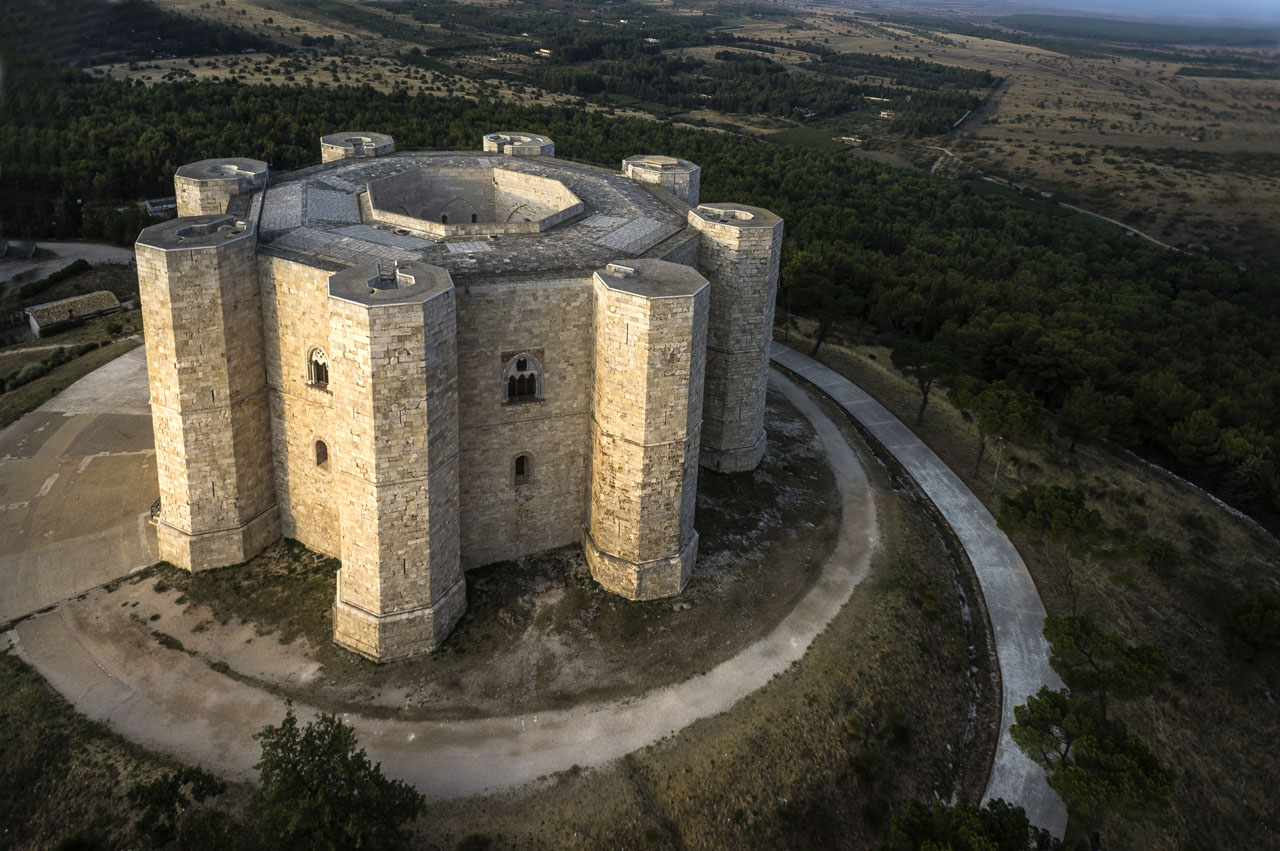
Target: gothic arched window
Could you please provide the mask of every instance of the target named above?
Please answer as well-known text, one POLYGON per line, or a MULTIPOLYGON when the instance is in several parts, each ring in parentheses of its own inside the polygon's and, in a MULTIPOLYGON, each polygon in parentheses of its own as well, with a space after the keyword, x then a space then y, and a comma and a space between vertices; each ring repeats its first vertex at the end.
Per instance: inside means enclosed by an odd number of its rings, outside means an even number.
POLYGON ((329 372, 327 356, 322 349, 313 348, 308 357, 308 382, 320 388, 326 388, 329 382, 329 372))
POLYGON ((525 352, 509 358, 504 367, 502 391, 504 403, 531 401, 541 399, 543 395, 543 377, 541 364, 532 354, 525 352))

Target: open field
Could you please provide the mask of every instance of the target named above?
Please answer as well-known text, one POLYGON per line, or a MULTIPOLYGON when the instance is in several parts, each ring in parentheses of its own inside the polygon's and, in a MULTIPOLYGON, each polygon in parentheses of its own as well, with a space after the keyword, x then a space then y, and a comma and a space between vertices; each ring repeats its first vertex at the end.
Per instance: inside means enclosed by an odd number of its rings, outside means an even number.
MULTIPOLYGON (((1249 588, 1280 581, 1280 549, 1256 535, 1226 511, 1134 461, 1097 446, 1081 446, 1072 454, 1058 440, 1035 447, 1010 444, 1004 452, 997 482, 995 450, 988 452, 977 478, 971 476, 977 433, 946 400, 942 389, 935 390, 919 434, 996 514, 1000 499, 1034 483, 1082 488, 1108 526, 1154 536, 1172 545, 1162 558, 1115 558, 1099 553, 1076 566, 1080 611, 1091 613, 1102 629, 1115 632, 1132 642, 1157 644, 1171 656, 1170 679, 1152 698, 1125 704, 1118 713, 1175 774, 1175 790, 1169 811, 1150 823, 1110 822, 1103 831, 1109 846, 1151 849, 1267 847, 1280 829, 1268 793, 1255 780, 1267 776, 1275 692, 1280 689, 1280 659, 1244 661, 1231 649, 1226 632, 1226 609, 1249 588)), ((818 358, 860 385, 901 418, 911 421, 920 400, 914 385, 890 368, 890 351, 880 346, 827 344, 818 358)), ((1049 615, 1065 616, 1070 608, 1061 573, 1034 542, 1011 535, 1031 570, 1049 615)), ((805 322, 790 332, 793 343, 803 346, 805 322)))
MULTIPOLYGON (((815 41, 839 51, 864 52, 990 71, 1006 80, 990 105, 960 128, 960 137, 943 142, 972 167, 1053 192, 1094 211, 1114 217, 1178 246, 1192 244, 1242 259, 1274 259, 1276 199, 1280 191, 1280 80, 1177 76, 1181 62, 1151 60, 1123 54, 1094 58, 1068 55, 1039 47, 951 33, 942 21, 932 32, 859 18, 857 24, 818 13, 804 18, 814 29, 789 28, 781 22, 754 22, 734 30, 737 35, 784 41, 815 41)), ((1267 60, 1280 56, 1275 49, 1239 52, 1267 60)))

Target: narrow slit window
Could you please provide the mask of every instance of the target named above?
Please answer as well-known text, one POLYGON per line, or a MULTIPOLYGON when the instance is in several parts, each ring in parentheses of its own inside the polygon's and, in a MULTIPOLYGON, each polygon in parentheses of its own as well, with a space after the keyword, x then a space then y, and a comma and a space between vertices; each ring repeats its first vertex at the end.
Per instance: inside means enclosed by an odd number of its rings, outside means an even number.
POLYGON ((329 457, 327 445, 323 440, 317 440, 315 444, 315 458, 317 467, 327 468, 329 457))
POLYGON ((513 484, 518 487, 522 486, 529 483, 532 465, 531 457, 527 454, 521 454, 515 457, 513 465, 513 484))
POLYGON ((444 224, 448 224, 448 218, 447 214, 442 214, 441 217, 441 223, 444 224))

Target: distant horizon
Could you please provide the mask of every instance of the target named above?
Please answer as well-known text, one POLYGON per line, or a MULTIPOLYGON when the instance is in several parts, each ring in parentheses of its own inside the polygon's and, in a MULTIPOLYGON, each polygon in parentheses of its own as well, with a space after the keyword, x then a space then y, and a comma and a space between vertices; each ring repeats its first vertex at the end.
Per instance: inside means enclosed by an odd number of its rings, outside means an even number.
MULTIPOLYGON (((1223 0, 1207 6, 1202 0, 991 0, 987 3, 980 1, 975 4, 964 4, 970 11, 976 4, 984 13, 992 13, 1002 6, 1007 8, 1009 13, 1037 13, 1063 15, 1116 17, 1143 21, 1192 25, 1259 25, 1280 27, 1280 0, 1223 0)), ((936 13, 942 10, 937 0, 897 0, 883 5, 916 7, 936 13)), ((877 5, 876 0, 854 0, 852 5, 864 8, 877 5)))
POLYGON ((1222 0, 1209 4, 1195 0, 1032 0, 1018 5, 1041 7, 1047 13, 1075 13, 1095 15, 1138 17, 1155 21, 1235 24, 1261 23, 1280 26, 1280 4, 1275 0, 1222 0))

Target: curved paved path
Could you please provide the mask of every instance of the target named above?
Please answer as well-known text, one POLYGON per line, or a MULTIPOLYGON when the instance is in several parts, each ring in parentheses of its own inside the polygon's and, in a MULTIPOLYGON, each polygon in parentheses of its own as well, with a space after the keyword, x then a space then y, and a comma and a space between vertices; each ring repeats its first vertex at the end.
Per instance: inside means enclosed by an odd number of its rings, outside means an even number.
MULTIPOLYGON (((836 477, 843 506, 838 542, 815 585, 771 633, 707 673, 676 684, 623 700, 534 715, 451 722, 380 720, 350 714, 344 718, 356 728, 362 745, 389 775, 408 780, 432 798, 445 798, 518 786, 558 770, 603 764, 658 740, 703 717, 724 712, 799 659, 867 575, 878 541, 874 497, 862 466, 837 427, 799 386, 777 373, 771 382, 813 423, 836 477)), ((130 739, 172 753, 229 777, 252 779, 259 750, 249 734, 284 717, 284 702, 268 693, 222 675, 182 653, 160 647, 138 630, 105 630, 95 625, 94 609, 73 603, 21 623, 15 630, 17 650, 83 713, 105 722, 130 739)), ((300 717, 313 710, 298 706, 300 717)))
POLYGON ((1018 552, 977 497, 916 435, 873 398, 836 372, 791 349, 775 343, 772 360, 795 373, 822 390, 862 424, 904 466, 949 523, 972 562, 992 624, 1002 682, 1002 707, 1000 736, 984 799, 1000 798, 1024 808, 1030 821, 1061 838, 1067 822, 1066 806, 1047 784, 1043 770, 1023 754, 1009 736, 1014 708, 1044 685, 1059 689, 1063 684, 1048 665, 1048 645, 1042 634, 1045 611, 1036 588, 1018 552))

